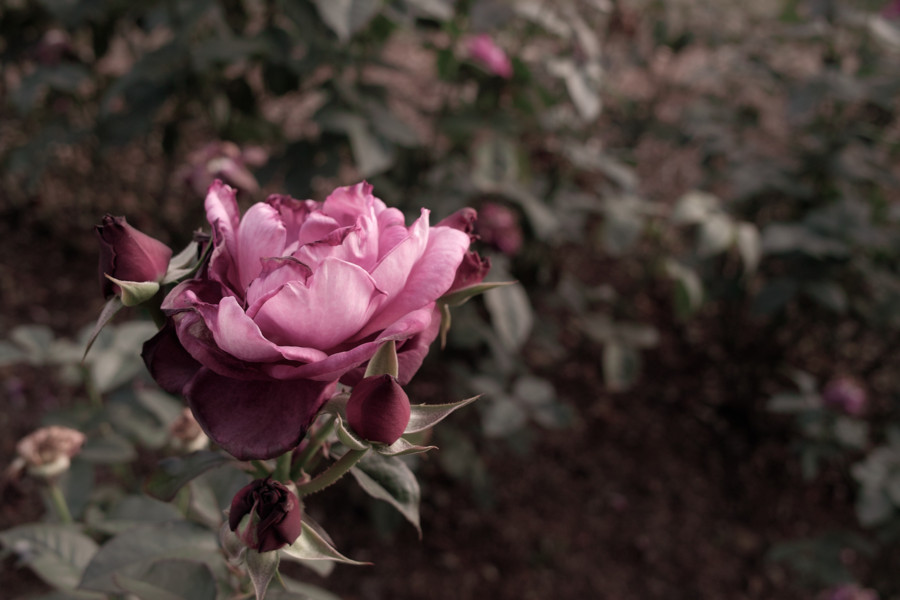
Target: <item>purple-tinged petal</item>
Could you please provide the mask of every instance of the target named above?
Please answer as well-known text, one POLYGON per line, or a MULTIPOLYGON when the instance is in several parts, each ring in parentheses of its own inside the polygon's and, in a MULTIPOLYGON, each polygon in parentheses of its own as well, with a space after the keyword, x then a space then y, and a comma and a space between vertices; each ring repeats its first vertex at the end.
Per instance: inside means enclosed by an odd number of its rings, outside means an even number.
POLYGON ((242 290, 246 290, 263 269, 261 259, 281 256, 284 250, 286 238, 286 231, 277 210, 268 204, 260 203, 253 205, 244 216, 237 231, 239 277, 242 290))
POLYGON ((215 304, 227 295, 227 291, 219 282, 211 280, 191 279, 182 282, 175 286, 164 299, 161 306, 162 310, 168 314, 193 308, 198 301, 210 304, 215 304))
POLYGON ((241 360, 252 362, 272 362, 284 359, 282 355, 273 343, 264 337, 255 322, 243 312, 234 297, 226 297, 216 306, 205 304, 198 304, 196 308, 213 335, 216 345, 222 350, 241 360))
POLYGON ((266 459, 281 455, 297 446, 318 412, 333 392, 335 383, 305 380, 283 381, 276 380, 254 381, 237 380, 224 377, 207 368, 202 368, 185 388, 185 395, 198 422, 210 438, 239 460, 266 459))
POLYGON ((172 394, 181 394, 183 389, 202 366, 184 349, 176 334, 174 324, 170 318, 164 326, 154 337, 144 343, 141 355, 151 375, 162 389, 172 394))
POLYGON ((237 252, 237 231, 240 220, 240 214, 236 199, 236 190, 224 184, 219 180, 215 180, 210 187, 205 200, 205 207, 208 221, 212 227, 214 247, 209 261, 208 270, 209 276, 236 291, 241 291, 236 262, 237 252))
POLYGON ((323 204, 323 213, 331 217, 343 226, 355 225, 360 216, 372 213, 373 209, 379 211, 384 210, 385 206, 383 202, 372 195, 373 186, 366 182, 361 182, 355 185, 337 188, 328 196, 323 204))
POLYGON ((442 219, 435 227, 447 227, 461 231, 467 234, 472 234, 474 230, 478 214, 476 210, 470 207, 465 207, 442 219))

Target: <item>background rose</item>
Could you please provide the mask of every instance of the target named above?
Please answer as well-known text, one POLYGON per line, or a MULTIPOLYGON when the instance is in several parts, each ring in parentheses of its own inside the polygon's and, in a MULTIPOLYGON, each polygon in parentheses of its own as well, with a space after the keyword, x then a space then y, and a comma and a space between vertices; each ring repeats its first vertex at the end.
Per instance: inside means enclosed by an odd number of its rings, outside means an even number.
POLYGON ((208 265, 200 277, 179 284, 166 298, 162 307, 171 317, 170 323, 145 345, 144 357, 152 374, 167 391, 184 394, 200 424, 212 439, 238 458, 270 458, 295 447, 339 379, 352 385, 362 377, 361 369, 382 342, 394 340, 398 347, 399 381, 405 385, 419 367, 440 326, 435 301, 451 287, 471 241, 463 220, 450 218, 437 226, 429 226, 429 212, 423 209, 419 218, 407 228, 402 213, 373 196, 367 183, 335 190, 323 203, 277 195, 251 207, 241 219, 235 198, 235 190, 217 181, 212 185, 206 199, 207 216, 213 230, 214 248, 208 265))

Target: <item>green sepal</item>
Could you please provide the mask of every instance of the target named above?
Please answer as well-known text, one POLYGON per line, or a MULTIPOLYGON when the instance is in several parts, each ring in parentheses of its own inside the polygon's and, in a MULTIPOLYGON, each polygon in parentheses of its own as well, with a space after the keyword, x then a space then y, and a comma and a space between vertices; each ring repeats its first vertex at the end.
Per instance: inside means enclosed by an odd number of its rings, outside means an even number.
POLYGON ((219 541, 229 563, 236 565, 243 563, 246 554, 247 548, 235 532, 231 530, 226 513, 226 517, 220 527, 219 532, 219 541))
POLYGON ((441 320, 439 333, 441 349, 446 348, 447 334, 451 325, 451 316, 450 305, 443 303, 439 303, 441 314, 441 320))
POLYGON ((85 359, 90 349, 104 326, 108 324, 115 314, 124 307, 121 299, 117 296, 112 296, 104 306, 98 319, 89 337, 82 357, 82 361, 85 359))
POLYGON ((396 348, 395 340, 388 340, 380 345, 370 360, 366 369, 364 377, 369 377, 386 374, 390 375, 397 379, 399 372, 399 366, 396 348))
POLYGON ((257 600, 263 600, 270 582, 277 573, 280 557, 279 553, 274 551, 261 553, 252 549, 248 549, 246 555, 245 563, 253 585, 257 600))
POLYGON ((199 245, 196 241, 192 241, 180 252, 171 258, 165 275, 162 280, 163 285, 176 282, 192 273, 196 268, 200 262, 198 255, 199 245))
POLYGON ((335 420, 335 431, 340 442, 348 448, 352 450, 357 450, 359 451, 368 449, 372 447, 370 443, 360 438, 348 428, 344 426, 343 421, 340 415, 336 415, 335 420))
POLYGON ((411 414, 409 422, 403 434, 418 432, 432 427, 441 421, 454 411, 467 405, 478 399, 480 395, 452 403, 427 405, 429 404, 411 405, 411 414))
POLYGON ((160 284, 155 281, 139 282, 119 280, 107 274, 105 275, 108 279, 119 286, 121 290, 120 294, 123 305, 129 307, 140 305, 153 297, 160 290, 160 284))
POLYGON ((438 303, 454 307, 460 306, 473 297, 494 288, 516 284, 516 281, 506 281, 504 282, 484 282, 463 288, 444 295, 438 299, 438 303))
POLYGON ((328 560, 355 565, 370 565, 371 563, 356 561, 341 554, 322 536, 304 521, 301 524, 302 530, 301 534, 294 543, 285 547, 280 551, 295 558, 305 560, 328 560))
POLYGON ((400 456, 424 453, 438 448, 435 446, 422 446, 416 445, 401 437, 391 445, 381 444, 373 444, 372 449, 376 452, 384 456, 400 456))

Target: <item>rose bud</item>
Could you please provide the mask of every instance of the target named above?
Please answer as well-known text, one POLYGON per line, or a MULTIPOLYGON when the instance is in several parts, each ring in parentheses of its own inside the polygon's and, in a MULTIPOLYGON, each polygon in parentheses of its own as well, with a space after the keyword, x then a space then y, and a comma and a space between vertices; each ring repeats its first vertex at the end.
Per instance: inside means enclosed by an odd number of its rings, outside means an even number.
POLYGON ((860 415, 864 411, 866 404, 866 392, 862 385, 854 379, 847 377, 840 377, 830 381, 825 387, 822 396, 822 400, 825 405, 831 408, 845 413, 852 416, 860 415))
POLYGON ((71 458, 79 452, 85 440, 85 435, 77 430, 59 426, 51 426, 38 429, 20 440, 15 448, 20 458, 25 464, 31 474, 46 478, 53 477, 60 474, 69 468, 71 458))
POLYGON ((123 282, 160 282, 167 272, 172 250, 160 241, 141 232, 128 224, 124 217, 117 217, 107 214, 96 229, 100 242, 100 256, 99 271, 101 287, 104 297, 122 293, 120 287, 106 277, 107 275, 123 282))
POLYGON ((411 412, 409 399, 396 378, 388 374, 363 378, 353 389, 346 408, 347 419, 352 429, 366 440, 390 445, 398 440, 408 425, 411 412))
POLYGON ((470 39, 467 44, 467 49, 470 57, 482 65, 490 72, 500 77, 508 79, 512 77, 513 73, 512 63, 506 54, 493 40, 488 34, 480 34, 470 39))
POLYGON ((273 551, 294 543, 301 533, 301 504, 297 496, 283 484, 269 479, 257 479, 238 491, 232 501, 229 516, 229 528, 238 534, 246 546, 260 552, 273 551), (247 523, 241 523, 249 514, 247 523))

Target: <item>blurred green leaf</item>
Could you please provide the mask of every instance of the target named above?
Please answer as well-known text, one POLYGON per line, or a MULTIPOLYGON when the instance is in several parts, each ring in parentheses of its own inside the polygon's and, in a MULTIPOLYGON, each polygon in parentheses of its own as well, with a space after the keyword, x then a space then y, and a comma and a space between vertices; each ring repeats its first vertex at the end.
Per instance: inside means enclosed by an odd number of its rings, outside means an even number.
POLYGON ((221 453, 209 451, 198 451, 184 457, 171 457, 160 461, 158 468, 146 481, 144 487, 145 491, 153 497, 167 502, 172 500, 180 489, 190 481, 209 470, 223 465, 231 461, 231 458, 221 453))
POLYGON ((293 544, 282 549, 281 552, 298 559, 307 560, 327 560, 356 565, 365 565, 370 563, 361 562, 350 559, 340 553, 315 529, 303 521, 301 534, 293 544))
POLYGON ((420 489, 414 473, 409 468, 400 457, 386 457, 379 454, 369 452, 350 471, 358 483, 368 494, 377 499, 386 501, 393 506, 421 533, 419 518, 420 489))
POLYGON ((14 553, 45 582, 54 587, 64 590, 73 590, 77 587, 83 572, 99 548, 94 541, 80 531, 80 527, 67 525, 35 523, 22 525, 0 532, 0 541, 7 550, 14 553))
POLYGON ((323 21, 332 29, 341 42, 347 42, 355 34, 364 28, 369 21, 375 16, 381 7, 382 0, 313 0, 323 21))

